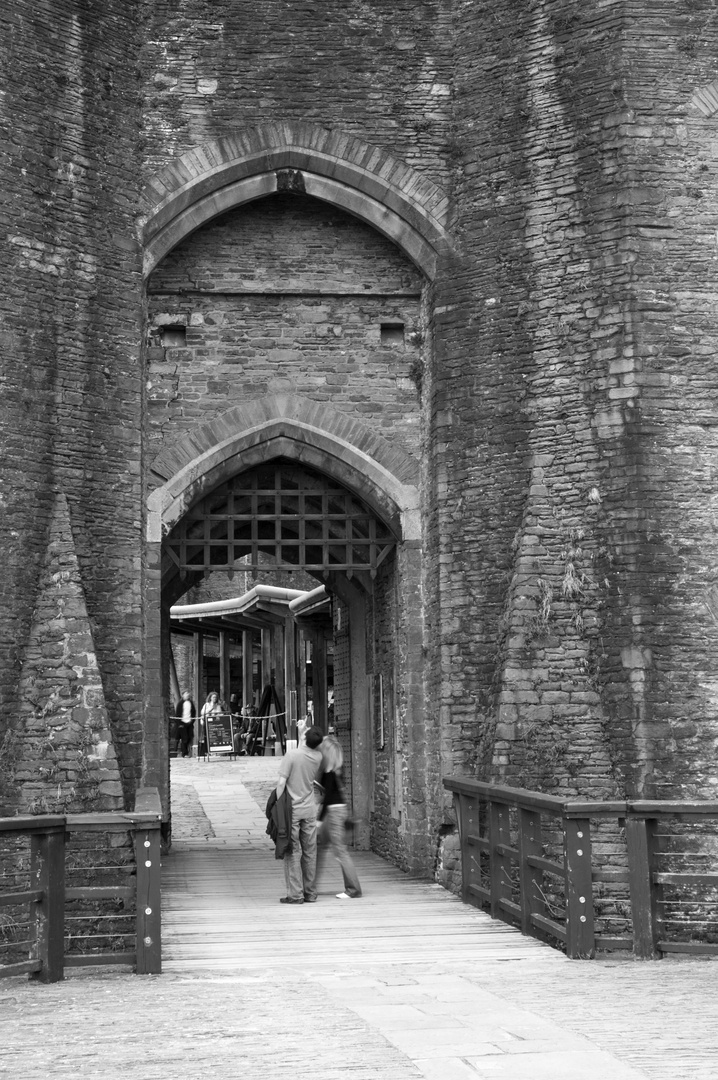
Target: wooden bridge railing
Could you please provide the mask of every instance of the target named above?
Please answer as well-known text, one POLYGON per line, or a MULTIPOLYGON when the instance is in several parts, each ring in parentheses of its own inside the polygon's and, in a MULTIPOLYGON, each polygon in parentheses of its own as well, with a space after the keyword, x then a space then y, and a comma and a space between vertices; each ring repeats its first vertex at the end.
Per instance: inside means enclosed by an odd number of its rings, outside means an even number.
POLYGON ((138 974, 155 974, 161 972, 160 851, 161 812, 158 793, 154 788, 138 791, 135 811, 0 818, 0 837, 5 863, 0 890, 0 929, 11 927, 19 931, 10 942, 13 953, 27 952, 27 958, 0 965, 0 978, 26 973, 46 983, 62 980, 66 966, 117 964, 132 964, 138 974), (98 942, 110 944, 103 952, 98 942))
POLYGON ((460 837, 463 900, 489 909, 492 916, 519 926, 523 933, 561 944, 571 958, 592 958, 598 949, 632 949, 637 958, 655 959, 668 952, 718 954, 718 874, 705 866, 718 866, 718 802, 619 801, 611 802, 570 801, 534 792, 458 778, 446 778, 443 786, 453 792, 460 837))

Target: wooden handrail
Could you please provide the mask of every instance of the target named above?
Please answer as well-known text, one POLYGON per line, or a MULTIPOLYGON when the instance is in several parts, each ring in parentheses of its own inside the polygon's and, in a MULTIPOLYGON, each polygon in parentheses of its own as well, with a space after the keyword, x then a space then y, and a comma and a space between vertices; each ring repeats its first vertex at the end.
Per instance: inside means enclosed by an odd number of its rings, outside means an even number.
POLYGON ((618 816, 627 813, 630 806, 640 806, 639 803, 632 804, 625 801, 583 801, 561 798, 527 790, 468 779, 451 777, 443 780, 444 787, 453 792, 470 795, 474 794, 497 802, 504 801, 508 805, 530 809, 540 809, 557 816, 580 817, 618 816))
POLYGON ((660 913, 665 902, 661 889, 666 885, 715 887, 718 876, 715 872, 670 872, 657 870, 658 826, 661 821, 687 823, 718 822, 718 801, 588 800, 565 799, 523 789, 458 777, 444 778, 444 787, 453 793, 459 831, 462 866, 462 895, 465 902, 487 905, 493 917, 520 924, 523 933, 541 935, 564 943, 569 957, 593 957, 598 943, 605 948, 631 948, 639 958, 656 958, 670 951, 718 953, 718 945, 697 942, 665 940, 665 926, 660 913), (614 885, 628 883, 633 939, 595 933, 593 885, 598 882, 614 885), (618 868, 611 863, 594 867, 592 820, 615 821, 617 829, 625 829, 627 866, 618 868), (544 883, 544 874, 561 883, 565 917, 549 909, 552 886, 544 883), (543 851, 542 818, 550 818, 554 850, 549 858, 543 851), (554 848, 558 824, 563 836, 563 859, 554 848), (488 874, 481 877, 481 859, 488 874))
POLYGON ((42 833, 53 830, 64 831, 65 817, 61 815, 48 815, 44 816, 19 816, 0 818, 0 832, 16 832, 30 835, 34 833, 42 833))
MULTIPOLYGON (((137 974, 159 973, 161 968, 160 850, 161 806, 157 789, 139 789, 134 811, 0 818, 0 835, 29 836, 31 854, 30 887, 0 894, 0 907, 30 905, 30 952, 27 960, 0 966, 0 977, 27 973, 41 981, 54 982, 63 978, 65 965, 134 963, 137 974), (64 954, 65 900, 97 899, 135 899, 135 952, 64 954), (133 877, 125 877, 123 884, 66 888, 65 846, 67 836, 79 832, 132 833, 135 857, 134 886, 130 886, 133 877)), ((117 866, 116 871, 130 871, 130 866, 117 866)))

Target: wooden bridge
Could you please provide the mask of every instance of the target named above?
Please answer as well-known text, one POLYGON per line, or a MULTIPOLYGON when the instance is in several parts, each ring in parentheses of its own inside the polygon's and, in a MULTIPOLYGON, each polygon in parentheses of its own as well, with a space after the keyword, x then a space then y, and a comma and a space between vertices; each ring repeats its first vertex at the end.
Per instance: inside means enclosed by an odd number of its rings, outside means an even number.
MULTIPOLYGON (((579 962, 499 921, 429 882, 413 880, 370 853, 355 857, 365 895, 358 901, 340 901, 341 875, 330 862, 315 905, 283 907, 284 876, 265 831, 263 807, 277 772, 277 758, 252 758, 233 761, 172 761, 174 842, 162 865, 162 977, 141 979, 123 969, 73 968, 63 981, 45 987, 17 976, 0 983, 0 1004, 7 1034, 0 1055, 0 1071, 27 1080, 58 1074, 81 1060, 83 1076, 121 1080, 141 1065, 142 1080, 190 1080, 212 1074, 218 1080, 244 1075, 270 1080, 289 1073, 318 1080, 408 1078, 438 1080, 715 1080, 718 1040, 714 963, 706 959, 672 957, 650 964, 620 959, 579 962), (129 1044, 117 1039, 118 1024, 134 1033, 129 1044)), ((509 861, 518 850, 505 829, 498 857, 509 861)))
POLYGON ((283 865, 275 859, 262 808, 276 780, 277 758, 254 758, 233 763, 173 761, 174 836, 172 853, 163 864, 163 970, 265 970, 274 966, 302 968, 316 958, 319 932, 322 949, 341 955, 343 962, 361 966, 385 963, 420 964, 449 959, 470 960, 536 958, 552 964, 563 959, 548 948, 487 917, 431 882, 413 880, 382 859, 361 851, 355 857, 364 893, 361 903, 337 900, 336 895, 343 887, 339 869, 330 858, 316 906, 284 907, 277 902, 285 893, 283 865), (236 781, 240 769, 255 797, 236 781))

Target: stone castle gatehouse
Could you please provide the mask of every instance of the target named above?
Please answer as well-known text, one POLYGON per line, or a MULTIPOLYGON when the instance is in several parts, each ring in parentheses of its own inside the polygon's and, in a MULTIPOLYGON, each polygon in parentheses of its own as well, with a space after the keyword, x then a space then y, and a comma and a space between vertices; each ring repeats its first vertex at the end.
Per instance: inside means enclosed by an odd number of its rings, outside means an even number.
POLYGON ((710 0, 574 3, 563 0, 421 0, 330 5, 228 0, 12 0, 2 14, 0 341, 3 347, 1 485, 0 764, 4 812, 132 806, 139 785, 159 785, 170 824, 168 717, 173 698, 170 607, 199 598, 238 595, 236 580, 324 585, 329 600, 337 727, 346 743, 364 842, 408 869, 447 876, 453 819, 441 777, 461 773, 547 791, 596 797, 715 797, 718 681, 718 531, 712 477, 718 466, 718 372, 716 352, 718 25, 710 0))

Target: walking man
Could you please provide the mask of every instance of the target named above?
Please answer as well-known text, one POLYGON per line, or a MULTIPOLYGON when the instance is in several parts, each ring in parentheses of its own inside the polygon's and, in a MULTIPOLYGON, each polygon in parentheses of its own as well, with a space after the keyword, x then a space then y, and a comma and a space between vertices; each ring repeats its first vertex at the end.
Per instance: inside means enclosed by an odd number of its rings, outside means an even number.
POLYGON ((286 754, 281 762, 276 790, 278 800, 286 788, 291 800, 292 821, 291 842, 291 852, 284 855, 284 866, 287 895, 280 899, 280 903, 299 904, 316 901, 317 819, 317 805, 315 799, 313 785, 322 767, 322 755, 318 748, 324 738, 320 728, 313 726, 306 731, 304 744, 286 754))
POLYGON ((176 712, 181 750, 182 757, 186 757, 191 754, 191 748, 194 732, 194 723, 196 715, 196 707, 192 700, 189 692, 183 692, 182 699, 176 706, 176 712))

